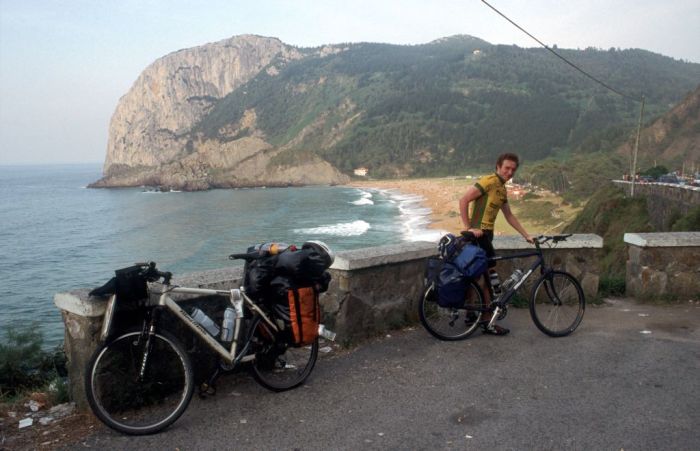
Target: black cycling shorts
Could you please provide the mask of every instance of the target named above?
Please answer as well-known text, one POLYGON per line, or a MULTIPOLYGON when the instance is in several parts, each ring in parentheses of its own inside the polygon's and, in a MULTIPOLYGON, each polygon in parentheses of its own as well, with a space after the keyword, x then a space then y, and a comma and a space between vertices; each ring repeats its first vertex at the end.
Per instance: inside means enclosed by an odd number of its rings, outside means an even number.
MULTIPOLYGON (((481 237, 477 238, 477 243, 486 253, 487 257, 491 258, 495 256, 495 252, 494 248, 492 244, 494 234, 493 230, 483 230, 483 233, 481 237)), ((496 266, 496 262, 489 262, 488 267, 492 268, 496 266)))

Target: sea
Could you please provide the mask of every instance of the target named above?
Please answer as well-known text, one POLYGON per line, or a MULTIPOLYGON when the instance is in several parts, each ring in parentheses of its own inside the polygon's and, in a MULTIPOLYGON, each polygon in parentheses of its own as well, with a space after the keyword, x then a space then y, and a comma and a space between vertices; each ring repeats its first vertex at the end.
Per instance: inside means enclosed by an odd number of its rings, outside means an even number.
POLYGON ((62 318, 53 301, 54 293, 99 286, 112 277, 114 270, 141 261, 155 261, 161 270, 181 274, 241 264, 227 260, 228 254, 245 251, 251 245, 272 241, 300 245, 307 240, 321 240, 337 251, 416 241, 438 241, 439 232, 428 229, 430 210, 423 207, 419 196, 388 190, 335 186, 212 190, 199 192, 157 191, 148 188, 90 189, 85 186, 101 177, 101 164, 0 166, 0 332, 0 342, 5 340, 8 329, 32 328, 42 333, 45 348, 56 347, 64 338, 62 318))

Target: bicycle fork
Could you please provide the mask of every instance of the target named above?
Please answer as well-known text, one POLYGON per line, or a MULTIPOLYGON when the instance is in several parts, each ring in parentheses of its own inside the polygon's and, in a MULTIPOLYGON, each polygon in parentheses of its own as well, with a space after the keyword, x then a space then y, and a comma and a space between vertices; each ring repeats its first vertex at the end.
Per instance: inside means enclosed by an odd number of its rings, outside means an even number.
POLYGON ((152 347, 152 339, 156 332, 156 313, 154 310, 151 317, 144 320, 144 326, 141 334, 139 338, 139 342, 145 335, 145 343, 143 349, 143 354, 140 363, 140 367, 138 375, 138 382, 143 382, 147 368, 148 360, 152 347))

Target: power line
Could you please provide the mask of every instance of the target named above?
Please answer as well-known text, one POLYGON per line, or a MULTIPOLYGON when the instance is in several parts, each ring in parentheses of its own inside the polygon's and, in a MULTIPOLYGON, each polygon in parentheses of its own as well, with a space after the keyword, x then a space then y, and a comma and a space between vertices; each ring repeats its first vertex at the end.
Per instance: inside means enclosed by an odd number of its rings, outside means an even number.
POLYGON ((494 7, 485 0, 480 0, 486 5, 513 25, 537 42, 543 47, 575 69, 582 73, 589 78, 609 90, 625 98, 638 102, 642 100, 627 95, 615 89, 582 69, 573 63, 542 42, 534 36, 494 7))

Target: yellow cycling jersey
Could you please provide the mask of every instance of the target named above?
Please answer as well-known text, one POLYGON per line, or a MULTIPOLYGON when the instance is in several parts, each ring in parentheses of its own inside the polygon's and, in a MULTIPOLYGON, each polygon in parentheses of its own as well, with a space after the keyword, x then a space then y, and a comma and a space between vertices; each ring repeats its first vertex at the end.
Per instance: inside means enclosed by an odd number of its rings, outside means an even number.
POLYGON ((475 200, 471 220, 471 226, 485 230, 493 230, 497 215, 501 208, 507 201, 507 191, 505 186, 505 182, 497 173, 482 177, 474 186, 481 192, 481 196, 475 200))

